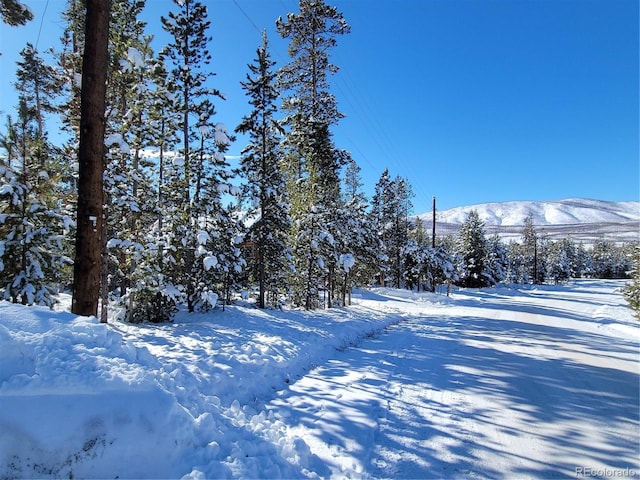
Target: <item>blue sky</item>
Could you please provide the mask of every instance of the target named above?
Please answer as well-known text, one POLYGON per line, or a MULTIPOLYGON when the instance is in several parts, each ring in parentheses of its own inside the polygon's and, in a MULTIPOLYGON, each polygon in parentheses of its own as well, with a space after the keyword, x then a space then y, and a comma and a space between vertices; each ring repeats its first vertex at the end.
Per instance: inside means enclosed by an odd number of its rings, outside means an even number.
MULTIPOLYGON (((415 214, 430 210, 432 196, 436 195, 439 209, 478 203, 517 200, 552 200, 579 197, 618 201, 639 200, 639 16, 637 0, 329 0, 342 13, 353 31, 340 39, 332 59, 341 69, 332 79, 333 91, 346 118, 334 129, 336 145, 349 150, 362 168, 365 190, 369 195, 384 168, 409 179, 416 195, 413 201, 415 214)), ((250 108, 238 82, 246 76, 248 63, 253 61, 263 27, 268 31, 274 60, 281 64, 287 60, 287 44, 275 34, 274 19, 298 8, 296 0, 205 0, 212 23, 213 85, 227 94, 227 102, 217 102, 217 119, 233 129, 250 108)), ((17 53, 27 41, 37 42, 40 50, 56 44, 62 28, 59 16, 64 0, 26 0, 37 17, 27 28, 0 27, 0 109, 4 118, 16 101, 10 89, 17 53)), ((158 17, 173 8, 171 0, 149 0, 145 18, 160 47, 163 41, 158 17)), ((228 153, 238 154, 244 145, 241 138, 228 153)))

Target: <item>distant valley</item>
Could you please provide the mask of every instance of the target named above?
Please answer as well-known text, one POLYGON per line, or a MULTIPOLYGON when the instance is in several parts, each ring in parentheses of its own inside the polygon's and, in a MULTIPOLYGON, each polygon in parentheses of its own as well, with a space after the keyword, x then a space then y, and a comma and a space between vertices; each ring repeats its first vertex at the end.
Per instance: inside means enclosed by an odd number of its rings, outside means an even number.
MULTIPOLYGON (((551 239, 572 238, 577 241, 589 244, 602 239, 617 243, 638 241, 640 237, 640 202, 635 201, 623 202, 616 202, 586 199, 568 199, 564 200, 540 202, 528 201, 516 201, 496 203, 487 203, 454 208, 436 212, 436 236, 455 234, 470 211, 475 210, 484 222, 487 235, 497 234, 506 240, 519 240, 525 220, 529 215, 533 216, 534 225, 539 233, 551 239)), ((417 215, 431 232, 432 211, 417 215)))

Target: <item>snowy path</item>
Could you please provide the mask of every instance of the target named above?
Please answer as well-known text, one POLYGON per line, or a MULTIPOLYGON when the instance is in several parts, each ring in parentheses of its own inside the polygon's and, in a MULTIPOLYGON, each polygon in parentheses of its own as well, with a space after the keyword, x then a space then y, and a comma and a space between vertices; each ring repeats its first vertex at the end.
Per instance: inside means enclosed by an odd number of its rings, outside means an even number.
POLYGON ((413 318, 388 328, 383 335, 365 340, 358 347, 336 352, 330 360, 292 385, 268 406, 289 428, 289 435, 302 437, 311 450, 308 469, 326 477, 421 478, 463 477, 524 478, 574 477, 596 473, 608 476, 638 474, 639 404, 638 340, 608 326, 599 315, 614 317, 621 300, 598 284, 585 282, 578 288, 565 290, 548 287, 523 292, 485 291, 460 292, 452 304, 426 305, 424 315, 415 306, 413 318))

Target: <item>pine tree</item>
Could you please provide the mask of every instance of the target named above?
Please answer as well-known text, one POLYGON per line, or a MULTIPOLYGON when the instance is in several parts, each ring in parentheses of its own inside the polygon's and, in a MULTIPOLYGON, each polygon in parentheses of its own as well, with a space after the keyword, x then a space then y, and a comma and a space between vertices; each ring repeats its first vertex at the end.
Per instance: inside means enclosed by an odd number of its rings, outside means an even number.
POLYGON ((590 277, 593 273, 593 264, 592 259, 584 244, 580 243, 576 248, 575 271, 575 277, 580 278, 590 277))
POLYGON ((62 240, 65 228, 69 223, 56 194, 57 171, 52 148, 44 135, 41 120, 38 116, 38 109, 31 94, 34 80, 20 74, 35 60, 30 49, 22 51, 24 61, 19 63, 17 88, 19 92, 18 123, 13 123, 9 117, 8 132, 2 138, 2 144, 6 151, 6 156, 0 156, 0 271, 4 280, 0 284, 0 290, 4 299, 28 305, 37 304, 52 306, 55 301, 53 294, 57 292, 63 279, 62 274, 64 267, 72 262, 64 253, 62 240))
POLYGON ((409 222, 409 217, 412 207, 411 198, 413 194, 408 180, 397 176, 394 180, 390 180, 389 172, 386 168, 376 185, 372 205, 372 212, 377 229, 379 233, 382 246, 381 278, 380 282, 382 286, 388 282, 397 288, 401 288, 404 269, 404 263, 403 252, 408 242, 409 222))
POLYGON ((336 73, 338 68, 329 62, 329 52, 337 43, 336 36, 348 33, 350 28, 337 8, 326 5, 322 0, 299 0, 299 14, 289 13, 286 20, 279 18, 275 24, 281 36, 290 40, 289 49, 290 62, 281 68, 279 74, 279 86, 286 94, 283 101, 283 108, 286 113, 284 124, 289 128, 285 140, 285 165, 293 226, 291 235, 295 272, 291 279, 293 303, 309 309, 319 307, 322 279, 328 286, 328 306, 331 306, 337 264, 340 257, 339 244, 335 239, 340 206, 340 169, 348 157, 347 153, 335 147, 330 128, 342 118, 334 96, 329 91, 329 75, 336 73))
POLYGON ((149 96, 149 102, 146 122, 142 122, 147 126, 148 143, 152 152, 154 173, 150 176, 158 182, 154 191, 156 198, 155 221, 152 228, 148 233, 148 242, 155 247, 146 251, 151 255, 148 259, 146 280, 132 293, 134 309, 133 315, 141 320, 165 321, 170 319, 177 304, 184 303, 184 294, 176 280, 177 253, 182 245, 174 225, 181 225, 184 214, 183 205, 184 196, 173 186, 182 185, 180 175, 182 162, 174 153, 179 140, 177 132, 180 116, 175 105, 175 97, 170 92, 167 84, 168 78, 167 71, 162 59, 157 58, 149 60, 149 79, 152 84, 145 94, 149 96), (144 317, 145 312, 155 312, 148 318, 144 317), (136 310, 142 313, 137 315, 136 310))
POLYGON ((623 247, 619 247, 611 242, 604 240, 599 240, 595 242, 591 251, 591 255, 595 277, 604 279, 627 278, 627 273, 632 267, 632 263, 625 253, 623 247))
POLYGON ((155 124, 156 103, 163 94, 162 79, 157 74, 158 69, 162 70, 150 47, 150 38, 144 35, 145 24, 138 19, 145 2, 138 0, 119 0, 113 5, 110 45, 110 61, 107 97, 107 143, 108 149, 105 179, 105 231, 103 261, 110 260, 103 270, 103 307, 108 301, 109 291, 125 305, 125 318, 130 321, 167 321, 173 312, 174 299, 167 297, 165 275, 158 260, 159 238, 157 222, 159 213, 163 208, 158 199, 159 184, 162 177, 158 164, 147 154, 145 147, 157 145, 163 128, 158 131, 155 124))
POLYGON ((223 236, 223 245, 231 250, 232 238, 228 238, 231 229, 223 227, 217 232, 205 230, 211 225, 216 225, 223 220, 226 214, 221 203, 219 193, 229 176, 223 154, 232 139, 220 123, 213 124, 212 118, 216 111, 210 97, 225 98, 219 91, 208 87, 208 80, 213 74, 205 69, 212 59, 207 47, 211 39, 207 34, 211 22, 207 18, 207 8, 199 0, 173 0, 178 9, 161 18, 163 27, 172 37, 172 41, 161 51, 161 58, 168 68, 167 86, 175 99, 175 104, 181 116, 179 124, 181 135, 180 157, 174 160, 173 167, 180 169, 169 188, 182 193, 183 197, 174 212, 172 230, 178 242, 175 254, 176 268, 172 282, 184 289, 189 311, 194 311, 198 305, 202 305, 202 298, 209 299, 213 298, 210 292, 201 290, 202 282, 197 276, 204 271, 212 273, 216 271, 228 280, 222 281, 226 286, 235 261, 227 255, 217 258, 218 263, 213 267, 213 256, 198 254, 207 248, 198 240, 207 236, 212 239, 223 236), (208 258, 208 268, 204 268, 203 261, 208 258))
POLYGON ((340 256, 338 260, 338 272, 337 285, 342 305, 350 304, 350 294, 353 286, 369 286, 377 271, 376 258, 379 251, 379 243, 374 227, 369 220, 369 206, 367 198, 361 189, 363 185, 360 178, 360 168, 354 160, 349 158, 343 181, 344 187, 343 207, 339 216, 337 241, 339 245, 340 256))
POLYGON ((489 284, 494 285, 504 281, 507 277, 508 262, 507 255, 507 250, 499 236, 497 234, 487 239, 487 248, 485 260, 485 276, 489 284))
POLYGON ((73 206, 75 195, 68 180, 70 167, 61 154, 61 149, 50 141, 46 125, 51 116, 60 112, 59 105, 60 97, 63 89, 61 77, 55 68, 45 62, 42 56, 29 43, 21 52, 22 60, 17 62, 16 81, 15 86, 21 97, 30 106, 31 121, 35 126, 35 135, 38 140, 40 177, 49 179, 39 183, 40 191, 42 196, 40 200, 55 217, 62 220, 64 228, 58 228, 59 221, 50 218, 50 231, 57 231, 56 244, 61 246, 52 250, 66 258, 63 262, 57 262, 56 268, 50 272, 62 288, 70 286, 72 281, 72 270, 70 258, 74 257, 71 236, 73 232, 75 213, 73 206))
POLYGON ((391 179, 387 168, 382 173, 378 181, 375 186, 374 193, 372 200, 371 217, 371 221, 377 233, 379 242, 381 247, 378 257, 379 279, 380 286, 386 286, 387 274, 389 270, 389 258, 386 253, 389 243, 389 232, 391 224, 388 222, 392 215, 392 211, 389 206, 391 202, 390 197, 391 179))
POLYGON ((469 212, 458 233, 457 244, 457 253, 459 254, 461 262, 460 269, 461 273, 459 282, 462 287, 477 288, 489 285, 489 282, 486 268, 487 248, 487 242, 484 229, 484 223, 480 218, 477 211, 473 210, 469 212))
POLYGON ((403 279, 407 288, 412 289, 416 288, 418 291, 425 286, 426 280, 429 276, 427 269, 427 265, 430 254, 429 240, 423 222, 419 217, 415 217, 413 225, 409 225, 408 239, 403 250, 403 258, 404 268, 403 279))
POLYGON ((270 57, 266 34, 263 32, 263 44, 257 51, 257 58, 254 64, 249 65, 250 72, 245 82, 241 82, 253 108, 252 112, 244 118, 235 131, 249 135, 249 143, 242 151, 242 171, 247 181, 245 194, 248 202, 248 215, 258 217, 249 232, 249 239, 255 242, 257 269, 257 279, 259 287, 258 306, 263 309, 267 304, 276 306, 280 296, 287 292, 283 289, 286 274, 289 269, 290 254, 286 242, 286 236, 290 227, 290 220, 288 215, 284 177, 280 169, 280 146, 281 129, 274 117, 277 110, 275 103, 279 95, 275 84, 276 76, 272 69, 275 64, 270 57))
POLYGON ((56 97, 61 93, 62 87, 60 78, 54 68, 46 64, 30 42, 20 53, 22 60, 18 61, 18 69, 16 73, 17 82, 20 93, 27 103, 31 106, 37 127, 36 134, 41 137, 45 137, 45 115, 57 112, 56 97))
POLYGON ((79 136, 80 110, 80 99, 82 72, 82 55, 84 47, 85 29, 85 5, 83 0, 69 0, 67 8, 62 14, 62 18, 65 23, 65 30, 61 39, 62 50, 56 54, 59 69, 62 80, 63 96, 65 100, 60 106, 60 111, 62 119, 62 128, 70 137, 67 147, 67 156, 77 162, 77 144, 79 136))
POLYGON ((542 282, 541 257, 539 237, 534 224, 534 218, 531 213, 525 218, 522 234, 522 255, 526 270, 525 269, 524 283, 531 282, 535 284, 542 282))
POLYGON ((630 273, 631 277, 631 282, 626 285, 623 292, 625 298, 631 307, 635 312, 638 319, 640 320, 640 244, 636 244, 632 246, 631 260, 632 266, 630 273))
POLYGON ((25 25, 29 21, 33 20, 33 14, 29 8, 25 4, 18 0, 0 0, 0 16, 2 17, 2 21, 7 24, 13 26, 25 25))
POLYGON ((199 148, 195 181, 192 213, 193 217, 192 224, 196 225, 196 246, 190 277, 194 283, 193 297, 190 304, 197 310, 206 310, 215 306, 218 298, 223 296, 223 306, 231 300, 231 292, 238 284, 241 271, 245 263, 238 245, 242 228, 233 204, 223 205, 223 195, 239 195, 235 187, 230 186, 230 180, 235 173, 229 169, 224 153, 232 140, 223 124, 217 123, 211 131, 201 126, 201 143, 199 148))
POLYGON ((459 280, 459 273, 455 266, 458 262, 455 256, 455 253, 451 253, 452 249, 453 240, 449 241, 445 236, 435 248, 428 248, 425 263, 425 274, 428 283, 431 287, 431 291, 435 292, 437 285, 447 284, 447 294, 448 294, 452 283, 457 283, 459 280))

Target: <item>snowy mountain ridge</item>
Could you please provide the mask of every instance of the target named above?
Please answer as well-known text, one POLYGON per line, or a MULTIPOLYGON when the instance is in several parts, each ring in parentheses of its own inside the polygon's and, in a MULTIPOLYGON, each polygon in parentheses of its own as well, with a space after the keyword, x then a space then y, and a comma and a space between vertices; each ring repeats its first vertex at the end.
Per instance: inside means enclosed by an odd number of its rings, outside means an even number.
MULTIPOLYGON (((447 223, 462 224, 470 211, 475 210, 487 226, 523 226, 526 218, 533 214, 534 225, 540 226, 600 223, 617 223, 640 220, 640 202, 633 201, 619 202, 585 199, 566 199, 555 201, 516 201, 487 203, 458 207, 437 212, 437 221, 447 223)), ((433 212, 428 212, 417 216, 425 220, 430 220, 433 212)))
MULTIPOLYGON (((555 201, 518 201, 487 203, 459 207, 436 212, 437 231, 442 235, 455 233, 471 211, 475 210, 485 223, 487 233, 496 233, 504 237, 515 237, 520 234, 526 218, 532 214, 534 225, 542 232, 551 237, 570 237, 587 242, 602 238, 618 242, 638 241, 640 234, 640 202, 636 201, 617 202, 600 200, 573 198, 555 201)), ((433 212, 429 212, 417 215, 426 224, 431 224, 433 212)))

